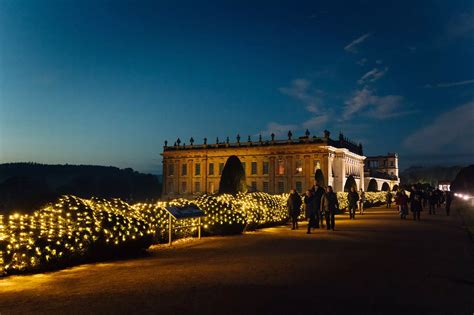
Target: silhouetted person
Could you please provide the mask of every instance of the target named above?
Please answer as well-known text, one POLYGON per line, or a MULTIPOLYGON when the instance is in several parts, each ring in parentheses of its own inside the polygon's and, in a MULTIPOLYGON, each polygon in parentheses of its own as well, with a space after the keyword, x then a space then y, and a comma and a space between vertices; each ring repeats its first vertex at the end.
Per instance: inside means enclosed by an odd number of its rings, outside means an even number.
POLYGON ((399 207, 400 214, 400 218, 405 220, 408 214, 408 197, 403 189, 397 193, 397 195, 396 202, 399 207))
POLYGON ((429 215, 434 214, 435 214, 435 209, 438 202, 439 198, 436 192, 435 191, 431 191, 429 195, 429 215))
POLYGON ((422 192, 417 189, 416 186, 412 186, 412 191, 410 195, 410 203, 411 211, 413 212, 413 216, 414 220, 420 220, 420 214, 422 210, 423 209, 422 204, 423 197, 422 192))
POLYGON ((311 234, 311 228, 315 226, 316 215, 315 214, 314 196, 312 190, 307 190, 304 199, 305 210, 308 221, 307 234, 311 234))
POLYGON ((386 206, 387 208, 391 208, 391 205, 393 196, 391 192, 389 191, 391 190, 387 191, 386 196, 385 194, 386 200, 386 206))
POLYGON ((352 186, 349 193, 348 194, 348 205, 349 209, 350 219, 355 219, 355 213, 358 206, 357 207, 357 203, 359 199, 359 195, 357 192, 355 187, 353 186, 352 186))
POLYGON ((318 181, 315 181, 315 185, 313 187, 314 200, 315 216, 316 221, 315 222, 315 227, 318 228, 320 227, 320 223, 322 227, 323 225, 323 215, 321 207, 321 200, 324 194, 325 194, 325 189, 320 186, 318 181))
POLYGON ((297 229, 298 227, 298 218, 300 214, 300 210, 302 203, 301 197, 299 195, 296 191, 296 190, 292 189, 288 198, 287 203, 288 211, 290 219, 291 217, 292 223, 292 230, 297 229))
POLYGON ((362 215, 364 212, 365 193, 361 188, 360 190, 359 197, 360 195, 359 204, 359 213, 362 215))
POLYGON ((449 191, 447 191, 446 194, 446 203, 445 208, 446 206, 446 213, 448 217, 450 214, 450 209, 453 198, 452 193, 449 191))
POLYGON ((324 195, 321 202, 321 207, 325 213, 327 229, 329 230, 330 229, 334 230, 335 228, 335 213, 339 207, 339 206, 336 193, 334 193, 332 187, 328 186, 324 195))

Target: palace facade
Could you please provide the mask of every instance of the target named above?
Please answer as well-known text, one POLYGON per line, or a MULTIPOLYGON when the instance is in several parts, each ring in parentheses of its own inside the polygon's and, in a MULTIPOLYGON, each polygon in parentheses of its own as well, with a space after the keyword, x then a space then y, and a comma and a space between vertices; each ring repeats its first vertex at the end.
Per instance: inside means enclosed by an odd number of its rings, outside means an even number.
MULTIPOLYGON (((181 144, 180 138, 170 147, 166 141, 163 151, 163 198, 190 197, 204 193, 214 193, 218 191, 222 171, 229 156, 236 155, 241 161, 245 170, 247 185, 250 191, 261 191, 273 194, 287 192, 293 188, 300 192, 312 187, 316 178, 323 186, 332 185, 335 191, 342 191, 353 185, 366 190, 368 185, 364 179, 364 159, 362 145, 351 142, 341 134, 337 140, 331 139, 329 131, 325 131, 321 137, 311 136, 307 130, 304 136, 294 139, 290 131, 286 140, 276 140, 272 133, 270 140, 262 140, 261 135, 258 141, 252 141, 250 136, 247 141, 241 141, 238 135, 235 142, 230 142, 229 137, 222 143, 217 138, 215 144, 208 144, 205 138, 203 144, 196 145, 191 137, 189 145, 181 144)), ((391 183, 390 188, 395 184, 391 183)))

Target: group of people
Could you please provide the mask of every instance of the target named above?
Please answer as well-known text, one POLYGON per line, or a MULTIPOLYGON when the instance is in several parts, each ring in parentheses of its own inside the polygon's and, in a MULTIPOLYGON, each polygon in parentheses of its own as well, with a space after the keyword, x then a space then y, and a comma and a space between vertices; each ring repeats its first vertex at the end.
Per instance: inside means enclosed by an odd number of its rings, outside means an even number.
MULTIPOLYGON (((333 190, 332 186, 329 186, 325 189, 316 181, 314 186, 306 191, 303 199, 294 188, 291 191, 287 202, 289 214, 292 221, 292 229, 298 229, 298 220, 301 213, 301 207, 304 203, 305 216, 308 220, 307 233, 311 235, 311 229, 316 228, 324 228, 324 220, 325 218, 327 230, 335 230, 335 215, 339 210, 339 205, 336 193, 333 190)), ((363 203, 365 200, 365 194, 361 189, 361 195, 359 195, 354 187, 353 187, 348 195, 350 218, 355 220, 355 213, 358 207, 361 214, 363 213, 363 203)))
MULTIPOLYGON (((298 220, 301 214, 301 206, 304 205, 305 216, 308 220, 307 233, 310 234, 312 228, 324 228, 324 220, 325 218, 327 230, 335 230, 335 216, 339 211, 339 205, 336 193, 333 190, 332 186, 329 186, 325 189, 316 181, 314 186, 306 191, 302 199, 295 189, 291 189, 287 204, 289 213, 292 223, 292 229, 298 229, 298 220)), ((447 216, 449 216, 451 204, 453 197, 450 192, 443 192, 437 189, 427 189, 424 191, 415 186, 413 186, 409 194, 403 189, 398 189, 394 197, 392 191, 387 191, 385 196, 387 208, 391 208, 392 201, 393 199, 398 207, 401 219, 407 219, 409 208, 413 214, 413 220, 420 220, 421 213, 426 206, 429 205, 429 214, 436 214, 436 208, 440 208, 444 203, 447 216)), ((352 187, 348 195, 348 202, 349 218, 354 220, 357 209, 361 215, 364 211, 365 193, 362 188, 358 194, 356 187, 352 187)))
POLYGON ((427 189, 424 191, 413 185, 409 198, 404 189, 399 189, 395 196, 395 201, 399 209, 401 219, 406 219, 408 214, 408 204, 410 204, 410 209, 413 214, 413 220, 420 220, 421 213, 425 207, 429 204, 429 215, 436 214, 436 208, 440 208, 442 204, 445 204, 445 210, 448 217, 450 214, 450 210, 453 197, 451 191, 443 192, 438 189, 427 189))

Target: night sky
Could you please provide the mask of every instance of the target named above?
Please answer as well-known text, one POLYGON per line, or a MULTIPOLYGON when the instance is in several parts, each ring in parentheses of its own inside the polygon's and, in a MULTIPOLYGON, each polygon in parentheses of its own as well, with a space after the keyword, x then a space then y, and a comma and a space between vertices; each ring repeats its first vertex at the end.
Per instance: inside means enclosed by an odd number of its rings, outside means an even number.
POLYGON ((363 143, 366 155, 399 152, 401 167, 423 164, 468 164, 474 162, 474 11, 472 1, 315 1, 308 2, 250 1, 181 2, 177 1, 0 1, 0 162, 33 161, 43 163, 94 164, 127 167, 146 172, 161 173, 161 148, 167 139, 171 144, 179 137, 188 144, 191 136, 200 144, 205 136, 212 144, 217 136, 223 141, 227 135, 233 140, 238 132, 245 140, 249 134, 256 139, 260 133, 266 138, 273 132, 283 138, 290 128, 295 136, 302 135, 306 129, 319 137, 327 128, 335 139, 340 131, 355 141, 363 143))

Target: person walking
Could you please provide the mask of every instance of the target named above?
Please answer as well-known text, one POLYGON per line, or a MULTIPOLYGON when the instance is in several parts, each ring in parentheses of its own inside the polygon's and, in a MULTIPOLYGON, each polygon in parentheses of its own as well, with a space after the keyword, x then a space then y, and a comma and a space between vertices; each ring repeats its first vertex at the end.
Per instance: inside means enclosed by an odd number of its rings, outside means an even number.
POLYGON ((399 205, 400 211, 400 218, 405 220, 408 214, 408 197, 405 192, 405 190, 401 190, 398 195, 397 200, 397 204, 399 205))
POLYGON ((359 197, 360 195, 359 204, 359 213, 362 215, 364 212, 365 194, 365 193, 361 188, 360 190, 359 197))
POLYGON ((391 206, 393 196, 389 189, 385 195, 386 199, 386 208, 391 208, 391 206))
POLYGON ((418 190, 416 186, 412 186, 412 191, 410 195, 410 203, 411 211, 413 212, 413 216, 414 220, 420 220, 420 214, 423 209, 422 203, 423 197, 422 193, 418 190))
POLYGON ((306 191, 306 194, 304 198, 305 212, 308 219, 308 221, 307 234, 311 234, 311 228, 315 227, 316 223, 316 216, 315 211, 314 196, 313 191, 310 189, 306 191))
POLYGON ((328 230, 330 229, 335 230, 335 213, 339 207, 339 206, 336 193, 333 190, 331 186, 326 187, 326 192, 323 197, 321 201, 321 207, 323 210, 325 214, 327 228, 328 230))
POLYGON ((314 187, 313 188, 313 196, 314 196, 313 200, 315 212, 315 228, 323 227, 323 215, 321 207, 321 200, 324 194, 325 194, 325 189, 320 186, 318 181, 316 179, 314 187))
POLYGON ((429 215, 431 215, 431 214, 435 215, 435 212, 436 206, 438 202, 438 195, 435 191, 431 191, 429 194, 429 215))
POLYGON ((450 209, 453 198, 452 193, 449 191, 447 191, 446 194, 446 199, 445 203, 446 201, 445 207, 447 216, 451 215, 450 214, 450 209))
POLYGON ((299 195, 296 191, 295 189, 292 189, 288 198, 287 203, 289 217, 291 218, 292 222, 292 230, 294 230, 298 228, 298 218, 300 214, 300 210, 302 203, 301 197, 299 195))
POLYGON ((359 195, 356 190, 356 187, 352 186, 349 193, 348 194, 348 205, 349 209, 350 219, 355 219, 355 214, 357 207, 357 203, 359 200, 359 195))

